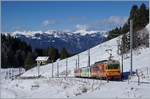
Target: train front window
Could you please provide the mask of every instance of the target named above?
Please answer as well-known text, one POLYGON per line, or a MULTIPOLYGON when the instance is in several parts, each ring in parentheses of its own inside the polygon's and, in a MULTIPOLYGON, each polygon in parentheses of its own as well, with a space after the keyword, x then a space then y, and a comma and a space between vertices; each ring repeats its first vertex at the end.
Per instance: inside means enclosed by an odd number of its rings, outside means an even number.
POLYGON ((119 69, 119 64, 109 64, 107 68, 110 69, 119 69))

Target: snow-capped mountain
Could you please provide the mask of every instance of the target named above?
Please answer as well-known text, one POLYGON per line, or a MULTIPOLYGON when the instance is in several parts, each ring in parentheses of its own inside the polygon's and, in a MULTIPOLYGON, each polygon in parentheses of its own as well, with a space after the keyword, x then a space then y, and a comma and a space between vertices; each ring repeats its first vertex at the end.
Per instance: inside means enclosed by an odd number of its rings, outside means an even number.
POLYGON ((27 31, 20 32, 22 31, 16 31, 12 33, 11 34, 11 35, 21 39, 29 44, 34 48, 45 48, 52 47, 52 46, 59 49, 60 51, 63 48, 65 48, 72 53, 76 53, 80 52, 97 45, 98 44, 99 44, 106 40, 105 39, 107 35, 105 31, 92 31, 82 30, 78 30, 74 32, 66 32, 54 30, 49 30, 44 32, 40 31, 27 31))

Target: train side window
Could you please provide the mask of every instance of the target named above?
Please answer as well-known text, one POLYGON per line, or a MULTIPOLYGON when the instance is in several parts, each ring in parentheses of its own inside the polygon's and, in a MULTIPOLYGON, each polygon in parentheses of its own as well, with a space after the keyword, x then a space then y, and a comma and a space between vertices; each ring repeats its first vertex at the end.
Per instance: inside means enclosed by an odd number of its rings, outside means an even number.
POLYGON ((119 67, 120 69, 119 64, 109 64, 108 67, 108 69, 119 69, 119 67))

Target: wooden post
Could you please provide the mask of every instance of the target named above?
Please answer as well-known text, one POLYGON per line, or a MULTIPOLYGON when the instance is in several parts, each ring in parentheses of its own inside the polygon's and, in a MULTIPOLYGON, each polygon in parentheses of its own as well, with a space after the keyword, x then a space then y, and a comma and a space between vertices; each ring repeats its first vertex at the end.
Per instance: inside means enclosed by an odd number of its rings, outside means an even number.
POLYGON ((131 75, 129 75, 128 78, 128 85, 130 83, 131 75))
POLYGON ((138 78, 138 85, 140 85, 140 77, 138 73, 138 69, 136 69, 136 74, 138 78))

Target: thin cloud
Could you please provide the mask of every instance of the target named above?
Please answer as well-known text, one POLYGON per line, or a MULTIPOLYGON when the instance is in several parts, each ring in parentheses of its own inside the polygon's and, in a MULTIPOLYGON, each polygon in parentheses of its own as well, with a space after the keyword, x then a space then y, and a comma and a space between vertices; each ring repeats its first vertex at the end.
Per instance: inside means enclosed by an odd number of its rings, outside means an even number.
POLYGON ((15 26, 17 27, 12 27, 11 30, 14 31, 18 30, 19 31, 23 31, 28 29, 27 26, 15 26))
POLYGON ((124 25, 127 21, 128 17, 113 16, 110 16, 110 17, 103 19, 95 21, 89 24, 89 28, 91 29, 100 30, 110 30, 116 27, 120 27, 124 25))
POLYGON ((84 20, 88 19, 84 16, 71 16, 67 19, 70 19, 68 20, 72 22, 84 20))
POLYGON ((85 24, 80 25, 82 24, 77 24, 76 26, 77 30, 88 30, 89 26, 85 24))
POLYGON ((43 26, 47 26, 56 24, 60 22, 60 21, 53 19, 48 19, 50 20, 45 20, 42 22, 43 26))
POLYGON ((127 17, 113 16, 111 16, 107 19, 102 20, 102 23, 109 24, 119 25, 123 25, 127 20, 127 17))
MULTIPOLYGON (((111 16, 107 18, 102 19, 90 22, 91 23, 86 23, 82 22, 82 24, 79 24, 81 23, 76 20, 81 20, 82 18, 84 19, 87 17, 71 16, 73 17, 69 17, 68 19, 73 22, 74 25, 72 29, 74 30, 78 29, 76 30, 94 30, 107 31, 117 27, 123 26, 123 24, 127 21, 128 17, 115 16, 111 16), (76 23, 78 24, 75 24, 76 23)), ((43 23, 42 23, 45 28, 46 28, 47 26, 48 30, 50 25, 55 25, 61 22, 59 21, 61 20, 50 19, 48 20, 44 20, 43 23)), ((68 29, 68 27, 66 27, 67 31, 71 29, 68 29)))

